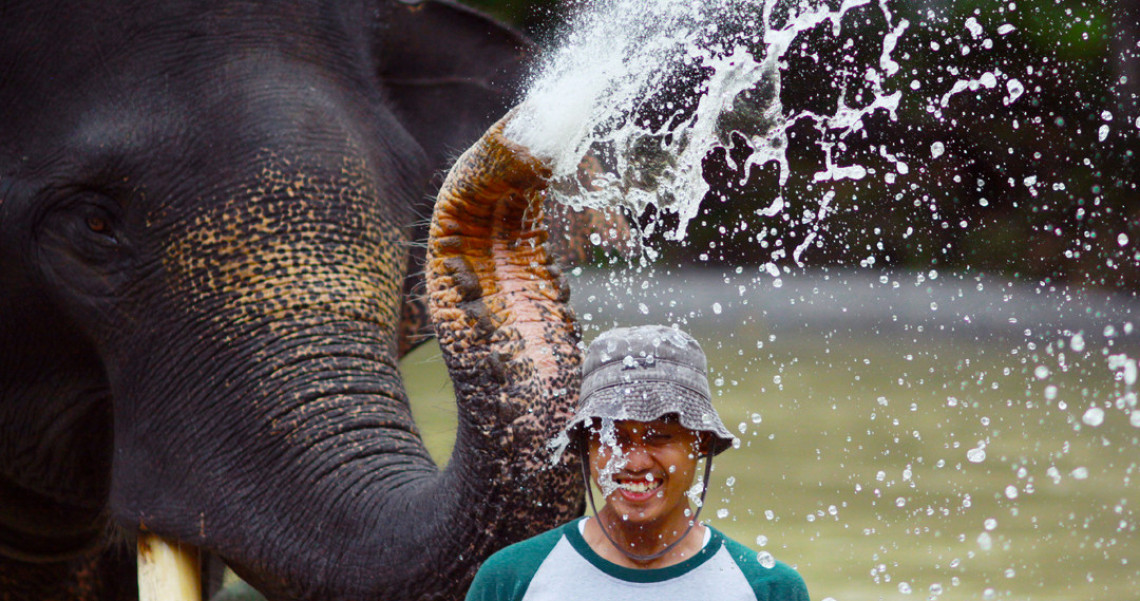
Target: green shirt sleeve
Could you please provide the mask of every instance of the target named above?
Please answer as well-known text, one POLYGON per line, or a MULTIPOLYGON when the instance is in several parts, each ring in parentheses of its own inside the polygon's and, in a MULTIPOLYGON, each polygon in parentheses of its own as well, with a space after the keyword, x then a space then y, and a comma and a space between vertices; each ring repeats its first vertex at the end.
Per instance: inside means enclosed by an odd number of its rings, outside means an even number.
POLYGON ((521 601, 535 574, 550 552, 562 537, 563 528, 576 527, 576 521, 532 538, 507 547, 493 554, 479 569, 466 596, 466 601, 521 601))
POLYGON ((765 567, 760 564, 755 551, 734 540, 724 537, 724 545, 752 587, 757 601, 809 601, 807 587, 802 577, 793 568, 777 560, 772 567, 765 567))

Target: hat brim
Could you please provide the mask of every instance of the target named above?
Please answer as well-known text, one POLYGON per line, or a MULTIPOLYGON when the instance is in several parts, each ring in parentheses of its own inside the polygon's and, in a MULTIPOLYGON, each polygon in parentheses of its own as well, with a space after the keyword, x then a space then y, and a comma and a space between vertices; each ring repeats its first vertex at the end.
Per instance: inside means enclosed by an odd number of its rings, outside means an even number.
POLYGON ((652 422, 669 415, 675 415, 682 426, 692 431, 708 433, 706 453, 716 456, 731 446, 734 439, 715 412, 707 409, 711 406, 710 401, 704 394, 669 381, 639 381, 614 385, 593 391, 588 397, 582 399, 580 409, 565 429, 570 441, 568 448, 571 452, 579 452, 579 445, 587 438, 589 426, 595 418, 644 422, 652 422))

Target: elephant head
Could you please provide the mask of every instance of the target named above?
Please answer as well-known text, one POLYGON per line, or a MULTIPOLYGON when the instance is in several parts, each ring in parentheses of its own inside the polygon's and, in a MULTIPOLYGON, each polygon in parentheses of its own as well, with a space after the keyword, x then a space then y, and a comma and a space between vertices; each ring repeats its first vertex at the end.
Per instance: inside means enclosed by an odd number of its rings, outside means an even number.
POLYGON ((521 36, 466 8, 444 1, 172 1, 40 0, 5 2, 0 13, 0 599, 132 598, 133 557, 122 553, 122 539, 141 531, 180 541, 221 558, 270 598, 343 599, 449 598, 460 595, 481 559, 497 548, 577 514, 582 506, 573 466, 544 463, 541 438, 556 431, 574 398, 578 333, 565 304, 565 286, 544 249, 535 206, 544 182, 542 167, 492 132, 452 182, 437 214, 430 284, 420 276, 432 196, 446 163, 505 110, 529 45, 521 36), (457 443, 446 470, 433 464, 414 425, 396 361, 423 336, 429 296, 460 406, 457 443))

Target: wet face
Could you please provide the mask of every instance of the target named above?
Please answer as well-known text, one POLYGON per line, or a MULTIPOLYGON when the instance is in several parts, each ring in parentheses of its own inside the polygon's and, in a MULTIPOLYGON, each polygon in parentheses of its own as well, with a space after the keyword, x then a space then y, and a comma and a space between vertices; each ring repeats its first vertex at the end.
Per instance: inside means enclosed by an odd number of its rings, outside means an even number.
POLYGON ((609 473, 616 488, 606 498, 606 509, 613 511, 622 518, 621 523, 635 526, 659 528, 679 527, 688 521, 689 502, 685 493, 692 487, 700 451, 700 437, 697 433, 684 427, 674 419, 661 419, 651 422, 615 421, 613 442, 602 442, 609 437, 601 436, 597 427, 592 430, 588 448, 591 473, 596 484, 605 492, 609 473), (623 455, 626 463, 614 471, 614 465, 621 465, 623 455))

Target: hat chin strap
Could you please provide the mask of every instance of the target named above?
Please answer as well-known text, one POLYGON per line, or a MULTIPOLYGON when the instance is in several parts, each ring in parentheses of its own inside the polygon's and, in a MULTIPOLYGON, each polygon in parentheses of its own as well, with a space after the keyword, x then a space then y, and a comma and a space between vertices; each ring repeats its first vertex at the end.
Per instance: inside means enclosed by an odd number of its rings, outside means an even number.
POLYGON ((599 514, 594 501, 589 474, 589 459, 585 445, 581 445, 579 452, 581 459, 583 475, 587 494, 591 508, 597 520, 597 524, 606 538, 617 550, 630 559, 639 562, 647 562, 664 556, 686 538, 689 533, 698 521, 700 513, 703 507, 711 472, 712 454, 707 454, 699 505, 697 510, 683 534, 660 551, 650 554, 637 554, 626 549, 617 543, 607 530, 601 519, 597 517, 599 514))

